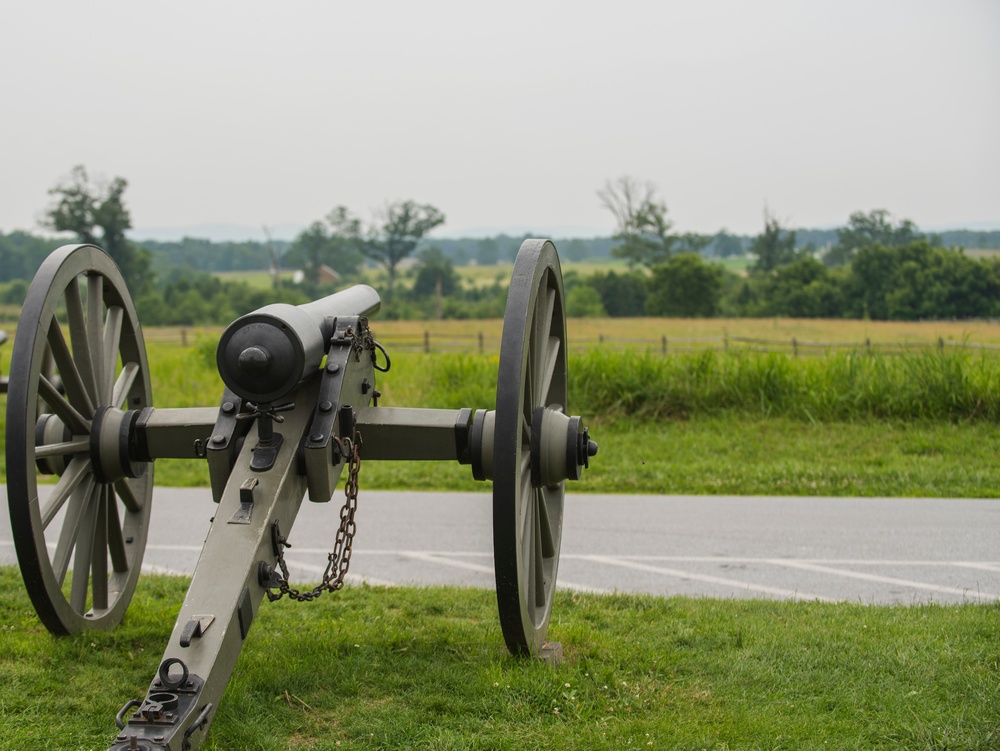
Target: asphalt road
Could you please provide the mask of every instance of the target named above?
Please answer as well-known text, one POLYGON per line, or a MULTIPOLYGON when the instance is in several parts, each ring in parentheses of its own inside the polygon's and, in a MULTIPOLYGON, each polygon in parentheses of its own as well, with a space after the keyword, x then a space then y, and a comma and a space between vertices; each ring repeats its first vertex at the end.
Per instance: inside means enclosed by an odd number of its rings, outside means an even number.
MULTIPOLYGON (((867 603, 983 602, 1000 601, 1000 500, 695 496, 568 495, 558 585, 572 589, 733 598, 815 599, 867 603)), ((491 498, 488 493, 420 493, 361 491, 350 580, 380 584, 448 584, 493 588, 491 498)), ((208 490, 157 488, 154 492, 154 511, 144 565, 154 571, 192 573, 215 509, 208 490)), ((339 521, 338 497, 328 505, 305 502, 289 537, 294 546, 286 555, 294 582, 318 582, 339 521)), ((5 502, 0 513, 0 563, 16 563, 5 502)))

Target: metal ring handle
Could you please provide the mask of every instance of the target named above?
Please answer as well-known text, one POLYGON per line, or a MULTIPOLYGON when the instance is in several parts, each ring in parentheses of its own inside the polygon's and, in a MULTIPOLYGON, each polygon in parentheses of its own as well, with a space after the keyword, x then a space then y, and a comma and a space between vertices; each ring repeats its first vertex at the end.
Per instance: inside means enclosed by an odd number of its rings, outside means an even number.
POLYGON ((391 367, 391 360, 384 346, 373 340, 372 343, 376 349, 382 352, 386 362, 385 367, 380 367, 375 356, 374 351, 372 354, 373 366, 375 370, 385 373, 389 371, 391 367))
POLYGON ((124 705, 116 715, 115 720, 116 725, 120 730, 124 730, 126 726, 125 716, 129 711, 131 709, 140 707, 142 705, 143 701, 139 699, 133 699, 124 705))
POLYGON ((185 663, 179 658, 174 657, 166 659, 162 662, 158 670, 158 674, 161 684, 167 688, 177 689, 187 683, 189 676, 189 670, 185 663), (177 664, 182 668, 182 673, 180 679, 175 681, 170 678, 170 668, 177 664))

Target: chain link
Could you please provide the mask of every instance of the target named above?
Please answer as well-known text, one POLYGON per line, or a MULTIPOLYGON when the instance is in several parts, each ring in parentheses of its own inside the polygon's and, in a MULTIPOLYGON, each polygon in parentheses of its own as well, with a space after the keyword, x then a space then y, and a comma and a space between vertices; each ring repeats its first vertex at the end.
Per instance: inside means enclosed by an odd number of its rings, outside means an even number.
POLYGON ((277 594, 271 591, 271 586, 267 590, 268 599, 273 602, 286 595, 293 600, 304 602, 314 600, 324 592, 334 592, 343 588, 350 564, 353 540, 356 532, 355 515, 357 509, 358 479, 361 463, 359 451, 362 443, 360 431, 355 431, 354 438, 334 439, 343 456, 349 459, 347 478, 345 482, 345 503, 340 512, 340 523, 336 536, 333 551, 328 554, 328 562, 321 583, 309 591, 303 592, 290 586, 288 569, 283 554, 283 547, 290 547, 282 538, 278 544, 277 563, 281 573, 275 572, 272 579, 278 590, 277 594))

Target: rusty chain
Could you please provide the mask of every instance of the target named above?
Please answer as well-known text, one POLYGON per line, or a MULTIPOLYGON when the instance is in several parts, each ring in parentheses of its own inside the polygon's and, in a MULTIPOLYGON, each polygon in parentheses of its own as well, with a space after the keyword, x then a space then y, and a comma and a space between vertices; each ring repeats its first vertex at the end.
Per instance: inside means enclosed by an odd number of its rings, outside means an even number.
POLYGON ((293 600, 304 602, 314 600, 324 592, 334 592, 343 588, 350 564, 353 540, 356 532, 355 515, 357 509, 358 479, 361 463, 359 451, 362 441, 361 433, 356 430, 354 438, 334 439, 343 456, 349 458, 348 473, 345 483, 345 503, 340 512, 340 522, 333 549, 328 555, 328 562, 321 583, 309 591, 303 592, 290 586, 288 569, 283 554, 283 547, 291 547, 282 537, 278 540, 277 563, 281 573, 275 571, 272 578, 273 587, 269 586, 266 591, 269 600, 273 602, 286 595, 293 600), (272 588, 278 589, 278 593, 271 592, 272 588))

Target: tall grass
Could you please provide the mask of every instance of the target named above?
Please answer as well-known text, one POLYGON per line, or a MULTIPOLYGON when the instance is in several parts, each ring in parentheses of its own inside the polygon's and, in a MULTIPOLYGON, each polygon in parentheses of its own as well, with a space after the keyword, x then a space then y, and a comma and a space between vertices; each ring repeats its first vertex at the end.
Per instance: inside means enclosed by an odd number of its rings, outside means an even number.
MULTIPOLYGON (((571 354, 570 371, 571 410, 604 420, 655 420, 731 413, 755 418, 777 416, 816 421, 848 421, 870 419, 933 420, 1000 420, 1000 357, 958 350, 926 350, 895 355, 861 350, 801 358, 779 353, 727 352, 708 351, 666 357, 650 353, 597 350, 571 354)), ((464 406, 490 408, 495 404, 496 357, 460 354, 401 355, 399 368, 406 376, 385 375, 381 387, 393 405, 456 408, 464 406)))
POLYGON ((1000 420, 1000 358, 954 350, 916 352, 893 355, 862 351, 842 352, 819 357, 796 358, 787 354, 713 351, 668 357, 650 354, 608 352, 597 350, 575 355, 571 365, 571 394, 574 405, 586 405, 588 413, 613 418, 661 419, 735 412, 755 416, 784 416, 820 421, 838 421, 867 419, 1000 420))

